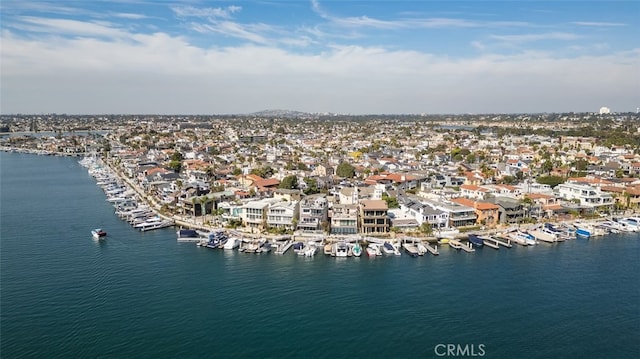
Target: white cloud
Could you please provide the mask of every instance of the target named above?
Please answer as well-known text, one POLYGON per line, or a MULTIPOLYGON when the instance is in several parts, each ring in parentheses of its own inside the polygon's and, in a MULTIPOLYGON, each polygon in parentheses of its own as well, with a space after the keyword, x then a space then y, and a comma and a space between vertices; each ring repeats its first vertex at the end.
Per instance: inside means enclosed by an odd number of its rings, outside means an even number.
POLYGON ((491 35, 491 38, 505 42, 512 43, 519 43, 539 41, 548 40, 560 40, 565 41, 576 40, 582 38, 582 36, 577 34, 561 32, 550 32, 548 33, 522 34, 510 35, 491 35))
POLYGON ((576 22, 572 22, 571 24, 582 26, 601 27, 611 27, 626 26, 626 24, 622 23, 602 22, 592 22, 578 21, 576 22))
POLYGON ((350 113, 420 113, 587 111, 607 102, 609 107, 621 110, 635 108, 639 102, 638 66, 640 49, 624 53, 613 53, 601 56, 589 55, 573 58, 557 58, 542 52, 528 52, 512 55, 485 54, 474 58, 453 58, 412 51, 391 51, 380 47, 334 46, 319 54, 299 54, 272 47, 250 45, 222 48, 202 48, 191 45, 185 38, 159 33, 148 35, 131 33, 128 38, 75 38, 48 36, 27 39, 3 29, 2 34, 1 108, 4 113, 62 112, 67 113, 246 113, 268 108, 288 108, 309 111, 326 111, 350 113))
POLYGON ((51 34, 70 35, 85 36, 118 37, 129 36, 126 32, 115 27, 114 25, 107 22, 95 21, 91 22, 66 19, 61 19, 26 16, 19 16, 18 22, 6 24, 9 27, 34 32, 51 34))
POLYGON ((218 8, 198 8, 191 6, 175 6, 171 8, 176 15, 180 17, 194 17, 217 18, 230 18, 232 14, 241 11, 242 7, 233 5, 225 8, 220 7, 218 8))
POLYGON ((142 14, 130 13, 115 13, 111 15, 118 18, 120 18, 136 20, 146 19, 150 17, 147 16, 142 14))
POLYGON ((229 21, 217 21, 210 23, 192 23, 191 26, 192 29, 201 33, 217 33, 232 37, 243 39, 262 44, 267 44, 272 42, 260 33, 270 31, 273 29, 268 25, 262 24, 249 24, 247 25, 229 21))

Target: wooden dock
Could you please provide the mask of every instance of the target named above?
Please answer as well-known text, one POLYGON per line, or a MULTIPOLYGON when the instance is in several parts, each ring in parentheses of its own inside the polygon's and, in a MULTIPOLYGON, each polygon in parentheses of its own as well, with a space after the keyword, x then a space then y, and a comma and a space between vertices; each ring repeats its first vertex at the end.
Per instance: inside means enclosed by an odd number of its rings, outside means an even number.
POLYGON ((488 247, 498 250, 500 246, 489 238, 480 236, 478 237, 483 240, 483 244, 488 247))
POLYGON ((469 246, 464 244, 458 240, 456 239, 450 239, 449 242, 449 246, 455 249, 461 249, 466 252, 468 253, 475 252, 475 249, 469 246))
POLYGON ((273 252, 276 254, 284 255, 282 254, 284 254, 288 251, 293 244, 293 240, 287 240, 286 242, 280 243, 277 246, 277 250, 273 252))
POLYGON ((426 243, 424 244, 426 248, 429 253, 435 256, 439 255, 438 249, 437 248, 437 244, 432 247, 429 243, 426 243))
POLYGON ((480 236, 481 240, 482 238, 484 243, 485 244, 493 248, 495 248, 501 246, 508 248, 509 248, 513 247, 509 239, 506 239, 506 242, 494 236, 480 236))

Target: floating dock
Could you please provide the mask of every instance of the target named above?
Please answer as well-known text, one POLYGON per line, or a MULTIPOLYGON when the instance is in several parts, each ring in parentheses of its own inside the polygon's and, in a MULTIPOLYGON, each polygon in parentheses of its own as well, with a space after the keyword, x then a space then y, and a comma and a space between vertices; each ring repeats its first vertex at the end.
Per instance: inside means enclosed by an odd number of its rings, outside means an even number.
POLYGON ((426 248, 429 253, 435 256, 439 255, 438 249, 436 244, 432 247, 429 243, 426 243, 424 244, 426 248))
POLYGON ((485 244, 491 246, 489 247, 495 248, 498 246, 502 246, 507 248, 511 248, 513 246, 508 238, 506 242, 499 238, 492 236, 482 236, 479 238, 483 239, 483 240, 485 244))
POLYGON ((280 243, 277 246, 277 250, 273 253, 282 255, 284 254, 288 251, 293 244, 293 240, 287 240, 286 242, 280 243))
POLYGON ((479 236, 479 237, 483 242, 484 245, 491 248, 498 250, 499 249, 499 245, 490 238, 488 237, 479 236))

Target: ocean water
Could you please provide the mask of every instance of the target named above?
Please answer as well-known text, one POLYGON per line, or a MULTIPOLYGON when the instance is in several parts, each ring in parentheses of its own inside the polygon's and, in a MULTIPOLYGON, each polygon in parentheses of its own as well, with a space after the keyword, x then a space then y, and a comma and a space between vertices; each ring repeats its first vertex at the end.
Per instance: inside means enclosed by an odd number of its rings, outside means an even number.
POLYGON ((191 243, 176 243, 174 228, 140 233, 118 218, 99 187, 75 159, 0 152, 0 358, 201 358, 205 357, 262 358, 423 358, 456 356, 499 358, 635 358, 640 357, 640 243, 638 234, 614 235, 600 239, 567 241, 561 244, 496 250, 484 247, 472 254, 459 253, 442 246, 440 257, 330 258, 320 254, 314 258, 300 258, 292 253, 259 255, 200 248, 191 243), (100 226, 110 233, 106 241, 93 241, 89 230, 100 226), (448 343, 457 349, 446 353, 448 343))

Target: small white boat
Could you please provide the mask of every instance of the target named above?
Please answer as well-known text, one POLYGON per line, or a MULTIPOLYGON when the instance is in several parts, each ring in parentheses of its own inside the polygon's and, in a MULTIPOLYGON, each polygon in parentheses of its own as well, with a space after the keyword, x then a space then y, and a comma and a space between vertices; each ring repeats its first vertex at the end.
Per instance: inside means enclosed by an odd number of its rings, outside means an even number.
POLYGON ((99 228, 97 228, 91 231, 91 232, 94 239, 101 239, 107 236, 107 232, 99 228))
POLYGON ((401 244, 403 245, 402 246, 409 255, 413 257, 417 257, 419 254, 419 252, 416 246, 413 244, 406 242, 401 244))
POLYGON ((318 246, 316 242, 311 241, 311 242, 308 243, 304 250, 304 254, 306 257, 310 257, 315 256, 316 252, 317 252, 318 246))
POLYGON ((371 243, 367 246, 366 251, 368 256, 370 257, 374 257, 382 254, 377 244, 373 243, 371 243))
POLYGON ((237 248, 240 244, 241 240, 238 238, 234 237, 230 237, 227 241, 223 246, 223 249, 226 249, 231 250, 237 248))
POLYGON ((337 242, 339 243, 334 244, 335 248, 335 256, 338 257, 347 257, 348 255, 348 247, 344 241, 337 242))
POLYGON ((395 255, 395 254, 397 250, 393 244, 389 242, 384 242, 383 246, 380 248, 382 248, 382 252, 387 255, 395 255))
POLYGON ((428 252, 428 250, 424 244, 420 242, 418 242, 416 246, 418 251, 418 253, 421 257, 422 256, 428 252))

